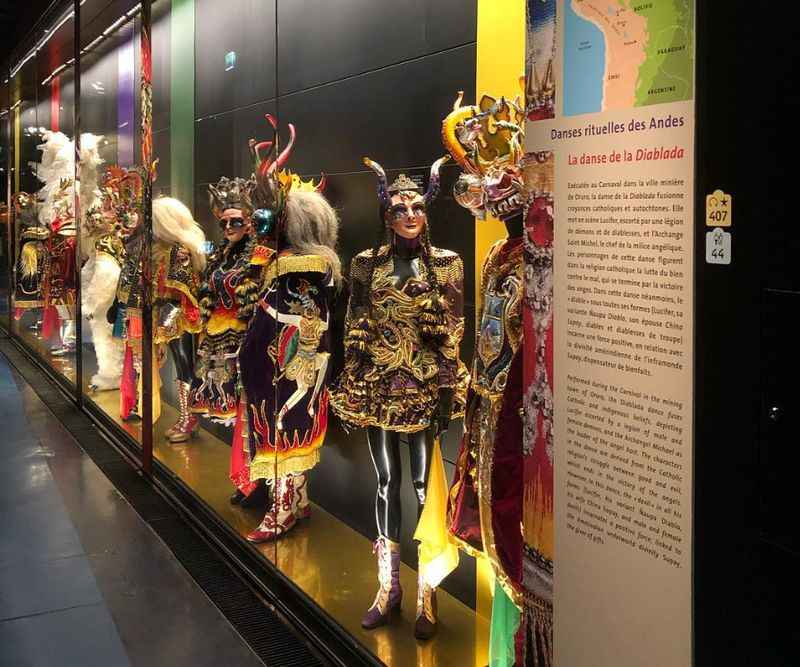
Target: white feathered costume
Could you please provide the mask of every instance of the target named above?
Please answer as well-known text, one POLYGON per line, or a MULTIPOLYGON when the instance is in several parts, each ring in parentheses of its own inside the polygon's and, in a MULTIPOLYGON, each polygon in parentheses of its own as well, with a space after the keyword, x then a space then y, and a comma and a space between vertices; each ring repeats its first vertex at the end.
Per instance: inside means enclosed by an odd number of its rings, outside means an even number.
POLYGON ((90 134, 82 134, 81 141, 80 183, 79 191, 81 210, 81 258, 84 263, 81 272, 81 299, 82 313, 89 323, 98 371, 91 377, 90 384, 94 390, 101 391, 118 389, 123 365, 124 344, 121 339, 112 337, 112 326, 107 320, 106 315, 113 302, 121 269, 122 255, 113 248, 121 249, 121 243, 116 240, 110 226, 96 225, 93 221, 93 215, 105 216, 102 210, 102 194, 98 187, 98 170, 103 161, 100 157, 98 147, 102 137, 90 134))

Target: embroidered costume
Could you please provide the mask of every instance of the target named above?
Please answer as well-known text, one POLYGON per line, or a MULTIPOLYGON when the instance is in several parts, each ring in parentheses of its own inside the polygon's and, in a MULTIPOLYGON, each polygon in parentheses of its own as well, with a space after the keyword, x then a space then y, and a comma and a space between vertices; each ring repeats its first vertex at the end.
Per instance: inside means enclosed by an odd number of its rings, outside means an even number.
MULTIPOLYGON (((150 260, 153 332, 153 412, 155 421, 160 414, 160 381, 158 370, 165 357, 164 348, 168 346, 176 366, 179 415, 176 423, 165 433, 171 442, 184 442, 198 429, 197 419, 189 413, 189 390, 192 377, 192 335, 200 331, 200 312, 198 298, 200 284, 199 275, 206 265, 203 250, 205 235, 184 204, 174 198, 162 197, 153 200, 152 232, 153 236, 150 260)), ((129 193, 120 197, 118 220, 124 234, 131 234, 125 247, 126 255, 118 283, 115 334, 124 338, 126 344, 121 386, 121 413, 124 420, 136 412, 139 401, 142 365, 141 354, 143 293, 142 272, 143 237, 139 214, 141 173, 132 170, 119 173, 123 191, 129 193)))
MULTIPOLYGON (((276 141, 251 143, 257 186, 253 196, 255 229, 263 253, 269 255, 254 314, 239 354, 242 384, 243 436, 241 444, 234 439, 230 476, 242 493, 247 494, 258 479, 274 482, 274 510, 267 511, 260 525, 247 538, 256 543, 278 538, 310 514, 306 473, 318 462, 328 423, 328 370, 331 347, 329 326, 333 289, 340 281, 340 264, 335 248, 338 232, 338 217, 321 193, 324 183, 305 182, 283 169, 295 142, 295 128, 289 123, 290 142, 274 160, 272 156, 276 141), (270 252, 264 244, 276 245, 281 252, 270 252), (267 155, 260 154, 267 147, 267 155)), ((267 116, 275 135, 278 127, 274 118, 267 116)))
POLYGON ((552 406, 549 379, 552 369, 552 355, 547 363, 547 337, 552 337, 549 288, 553 277, 546 270, 548 248, 528 254, 533 261, 526 266, 524 256, 526 248, 523 238, 523 220, 526 210, 541 208, 524 182, 522 152, 519 140, 524 112, 518 103, 484 96, 476 106, 462 106, 460 93, 452 111, 444 120, 442 134, 447 149, 464 171, 453 189, 456 200, 482 219, 487 213, 505 222, 510 237, 494 244, 484 263, 478 305, 480 316, 465 427, 450 495, 448 517, 452 538, 471 554, 488 558, 496 577, 490 659, 498 664, 552 664, 552 439, 549 435, 552 406), (523 320, 526 271, 529 283, 542 286, 532 300, 536 324, 534 341, 525 338, 523 320), (523 385, 526 366, 538 380, 530 384, 530 405, 536 407, 535 413, 526 415, 523 406, 523 385), (523 415, 537 435, 523 445, 523 415), (539 531, 535 538, 524 533, 523 522, 539 531), (534 476, 532 481, 526 480, 525 472, 534 476))
POLYGON ((381 245, 374 260, 374 250, 363 251, 353 258, 350 271, 351 292, 345 324, 347 353, 344 373, 338 382, 334 398, 334 410, 343 421, 357 427, 371 426, 399 432, 416 432, 427 428, 438 405, 440 388, 453 390, 455 417, 463 414, 467 370, 459 361, 459 345, 464 332, 463 309, 463 264, 460 257, 452 251, 432 247, 429 263, 448 305, 441 324, 447 332, 442 335, 433 331, 429 319, 441 317, 435 311, 437 295, 426 266, 422 262, 421 273, 398 288, 392 279, 395 261, 389 245, 381 245), (366 313, 371 299, 373 319, 366 313), (364 353, 355 350, 363 341, 364 353))
POLYGON ((201 333, 190 397, 191 411, 226 425, 234 425, 239 404, 237 356, 256 302, 263 264, 254 260, 255 239, 249 235, 249 218, 252 212, 251 195, 256 183, 252 180, 223 178, 216 186, 209 186, 209 196, 212 210, 222 225, 231 225, 224 216, 226 211, 238 211, 235 221, 239 230, 248 229, 233 242, 226 237, 209 257, 200 290, 201 333))
POLYGON ((125 248, 117 228, 117 213, 118 193, 115 187, 116 168, 112 167, 107 170, 98 188, 97 169, 102 162, 97 147, 101 137, 87 134, 81 136, 80 195, 82 224, 81 231, 81 300, 82 312, 88 320, 97 368, 90 380, 90 388, 94 391, 118 389, 120 384, 124 355, 124 345, 121 339, 113 337, 113 325, 107 319, 108 310, 113 304, 125 253, 125 248))
POLYGON ((371 629, 387 623, 391 612, 399 607, 402 596, 399 579, 400 547, 400 433, 406 433, 413 481, 418 503, 419 574, 415 636, 420 639, 430 639, 437 629, 436 586, 457 564, 458 552, 447 543, 443 520, 446 491, 438 435, 447 428, 451 417, 463 415, 468 374, 458 355, 463 331, 463 264, 458 254, 431 246, 428 234, 427 206, 438 193, 439 169, 445 157, 432 166, 428 189, 424 194, 418 184, 402 174, 389 186, 383 167, 365 157, 365 163, 377 173, 382 227, 377 246, 354 257, 350 272, 351 291, 345 325, 345 366, 332 393, 332 408, 346 424, 367 428, 368 441, 378 480, 376 508, 379 535, 376 544, 380 587, 373 603, 362 620, 362 628, 371 629))
POLYGON ((20 192, 12 197, 12 208, 17 229, 17 236, 19 247, 15 269, 15 286, 13 298, 14 318, 20 320, 25 311, 42 308, 43 300, 41 291, 43 270, 45 265, 45 242, 49 235, 49 229, 39 222, 34 199, 26 192, 20 192))
POLYGON ((44 340, 53 342, 53 354, 57 356, 70 353, 75 350, 76 280, 76 224, 74 210, 75 181, 74 166, 74 144, 63 133, 47 131, 43 136, 45 142, 37 147, 42 153, 41 162, 30 164, 35 169, 37 178, 44 184, 37 194, 39 222, 50 231, 44 242, 44 261, 42 269, 41 294, 43 303, 42 336, 44 340))

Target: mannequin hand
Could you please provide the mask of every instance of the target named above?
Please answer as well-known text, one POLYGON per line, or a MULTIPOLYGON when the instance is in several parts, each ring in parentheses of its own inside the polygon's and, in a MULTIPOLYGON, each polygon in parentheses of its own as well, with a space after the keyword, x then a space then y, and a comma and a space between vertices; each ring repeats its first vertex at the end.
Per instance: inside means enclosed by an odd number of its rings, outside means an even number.
POLYGON ((439 390, 439 399, 432 418, 432 424, 435 437, 439 437, 443 434, 447 432, 451 420, 453 405, 453 390, 448 388, 443 388, 439 390))

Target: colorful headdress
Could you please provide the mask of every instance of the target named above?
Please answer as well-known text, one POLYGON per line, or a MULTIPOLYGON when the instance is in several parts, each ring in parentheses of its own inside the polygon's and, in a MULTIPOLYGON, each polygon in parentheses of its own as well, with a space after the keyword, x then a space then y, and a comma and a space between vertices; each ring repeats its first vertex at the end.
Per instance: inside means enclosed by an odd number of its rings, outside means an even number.
POLYGON ((469 209, 479 218, 485 217, 485 212, 503 219, 508 219, 519 213, 524 205, 522 175, 519 165, 524 151, 520 139, 523 135, 522 123, 524 118, 524 111, 517 100, 509 101, 502 96, 499 100, 484 94, 478 105, 462 106, 463 92, 459 92, 452 111, 444 120, 442 126, 442 137, 444 146, 464 171, 454 186, 454 195, 459 204, 469 209))
POLYGON ((249 145, 254 167, 255 188, 252 199, 254 209, 253 218, 258 236, 267 236, 283 222, 285 203, 290 191, 311 191, 322 192, 326 185, 326 176, 322 174, 319 183, 314 183, 313 179, 304 182, 299 176, 284 168, 293 149, 296 138, 296 130, 293 124, 288 124, 289 142, 276 158, 278 125, 276 119, 268 114, 264 116, 272 128, 272 138, 268 141, 257 142, 254 138, 250 140, 249 145))
POLYGON ((226 209, 238 209, 244 211, 247 216, 251 215, 253 210, 252 196, 257 184, 252 177, 248 179, 238 177, 231 179, 223 176, 217 184, 208 186, 209 196, 209 202, 212 212, 216 218, 220 219, 226 209))
POLYGON ((101 194, 103 212, 106 217, 111 219, 113 225, 121 236, 127 237, 137 228, 142 219, 144 173, 143 167, 135 167, 128 169, 114 165, 108 168, 102 179, 101 194))

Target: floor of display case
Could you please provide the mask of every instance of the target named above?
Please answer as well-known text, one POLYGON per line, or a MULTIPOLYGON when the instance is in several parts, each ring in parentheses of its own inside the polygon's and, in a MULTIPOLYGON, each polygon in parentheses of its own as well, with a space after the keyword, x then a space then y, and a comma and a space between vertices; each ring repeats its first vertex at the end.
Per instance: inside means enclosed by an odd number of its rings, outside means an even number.
MULTIPOLYGON (((369 650, 389 665, 415 664, 424 667, 434 667, 447 664, 484 667, 488 658, 488 621, 445 591, 438 592, 440 627, 437 637, 426 643, 418 642, 413 638, 416 592, 416 571, 401 563, 401 581, 405 595, 401 618, 382 628, 367 632, 360 627, 360 619, 373 600, 377 585, 375 561, 370 540, 314 504, 311 519, 300 523, 294 530, 275 544, 262 545, 259 550, 315 602, 369 650)), ((227 477, 230 449, 227 444, 203 430, 186 445, 170 445, 164 437, 164 431, 175 422, 177 414, 173 407, 164 403, 154 434, 154 456, 171 470, 243 537, 258 524, 264 510, 239 508, 230 504, 229 499, 233 489, 227 477)), ((106 391, 90 394, 91 399, 135 438, 139 438, 140 422, 123 423, 118 417, 119 391, 106 391)))
MULTIPOLYGON (((370 540, 318 506, 313 504, 312 519, 303 522, 277 543, 258 547, 263 557, 273 563, 317 604, 369 650, 387 664, 416 664, 427 667, 449 664, 484 666, 488 658, 488 620, 443 590, 438 591, 440 628, 436 637, 427 643, 417 642, 413 637, 416 591, 416 571, 401 563, 401 579, 405 599, 400 619, 373 631, 362 630, 360 620, 373 599, 377 585, 375 560, 370 540)), ((176 420, 178 412, 170 405, 162 401, 162 413, 154 431, 154 456, 169 469, 243 537, 257 525, 264 511, 260 509, 244 509, 229 503, 233 488, 228 478, 230 446, 203 429, 186 445, 171 445, 163 434, 176 420)), ((119 391, 90 392, 87 382, 92 372, 84 372, 84 394, 135 440, 141 442, 141 422, 119 419, 119 391)), ((52 355, 50 347, 34 331, 20 323, 16 330, 21 337, 56 372, 75 382, 75 358, 52 355)), ((86 359, 86 369, 93 365, 93 359, 86 359)))
POLYGON ((73 385, 76 381, 76 356, 74 352, 63 356, 53 354, 53 345, 44 341, 41 336, 39 330, 31 329, 29 320, 25 318, 12 323, 12 331, 16 334, 47 364, 54 370, 56 374, 64 377, 73 385))

